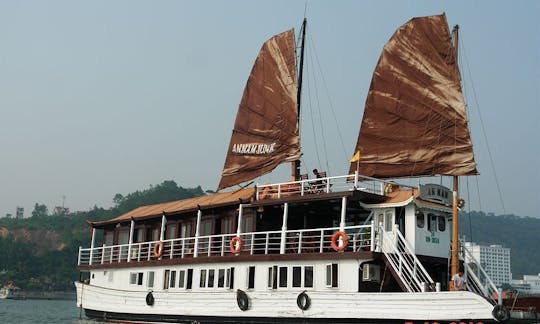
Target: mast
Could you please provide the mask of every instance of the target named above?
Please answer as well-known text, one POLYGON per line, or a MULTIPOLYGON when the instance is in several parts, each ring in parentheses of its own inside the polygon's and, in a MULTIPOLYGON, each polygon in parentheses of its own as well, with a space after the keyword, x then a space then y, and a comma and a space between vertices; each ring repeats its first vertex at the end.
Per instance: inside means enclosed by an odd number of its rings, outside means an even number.
MULTIPOLYGON (((457 207, 459 196, 458 187, 458 176, 454 174, 453 179, 453 190, 452 213, 452 236, 451 259, 451 270, 450 277, 459 272, 459 220, 458 207, 457 207)), ((455 25, 453 29, 453 44, 455 52, 455 56, 456 64, 457 66, 458 50, 458 34, 459 26, 455 25)), ((453 285, 451 284, 452 289, 450 290, 455 290, 453 285)))
MULTIPOLYGON (((301 38, 302 36, 301 44, 298 80, 297 96, 298 126, 300 122, 301 95, 302 84, 303 76, 303 69, 305 46, 305 37, 307 22, 307 18, 304 18, 301 29, 301 38)), ((297 181, 300 177, 300 159, 291 162, 291 177, 292 181, 297 181)))

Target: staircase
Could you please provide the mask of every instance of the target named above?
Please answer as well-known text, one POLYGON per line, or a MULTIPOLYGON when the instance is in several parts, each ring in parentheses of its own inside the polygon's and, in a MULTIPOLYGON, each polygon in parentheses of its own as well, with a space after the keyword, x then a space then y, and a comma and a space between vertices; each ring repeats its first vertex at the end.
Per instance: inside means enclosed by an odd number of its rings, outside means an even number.
POLYGON ((435 290, 435 286, 434 282, 414 253, 410 246, 396 226, 392 232, 386 232, 380 227, 377 228, 378 245, 385 256, 387 262, 401 287, 408 292, 418 292, 431 291, 435 290))
POLYGON ((493 304, 501 304, 500 296, 501 296, 500 292, 485 271, 478 260, 476 260, 470 250, 467 249, 463 241, 460 241, 460 259, 464 260, 464 267, 467 280, 467 289, 484 297, 493 304))

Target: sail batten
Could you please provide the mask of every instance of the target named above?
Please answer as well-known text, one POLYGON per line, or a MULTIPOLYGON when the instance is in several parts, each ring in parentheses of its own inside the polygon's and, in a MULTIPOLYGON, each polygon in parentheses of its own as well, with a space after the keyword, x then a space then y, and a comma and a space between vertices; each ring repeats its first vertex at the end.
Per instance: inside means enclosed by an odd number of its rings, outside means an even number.
POLYGON ((359 168, 360 174, 382 178, 394 178, 439 175, 472 175, 477 173, 467 121, 465 101, 462 92, 459 72, 449 30, 444 15, 414 18, 399 28, 384 47, 374 72, 366 101, 363 118, 357 143, 354 152, 361 151, 359 163, 351 163, 350 170, 352 172, 359 168))
POLYGON ((300 148, 297 103, 297 81, 296 74, 294 33, 292 29, 275 36, 264 43, 256 59, 244 90, 243 96, 240 102, 218 190, 248 181, 271 171, 281 163, 294 161, 300 158, 300 148))

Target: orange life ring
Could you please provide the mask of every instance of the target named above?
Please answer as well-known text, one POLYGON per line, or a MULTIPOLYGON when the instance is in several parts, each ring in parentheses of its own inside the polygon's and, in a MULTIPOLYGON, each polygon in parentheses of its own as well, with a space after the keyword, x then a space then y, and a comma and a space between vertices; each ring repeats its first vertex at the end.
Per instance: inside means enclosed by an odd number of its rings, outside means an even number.
POLYGON ((346 233, 342 231, 336 231, 333 235, 331 239, 331 246, 335 251, 339 252, 345 249, 348 243, 348 237, 346 233), (338 244, 338 239, 341 238, 342 240, 342 244, 340 247, 338 244))
POLYGON ((161 241, 157 241, 154 246, 153 251, 153 256, 156 258, 158 258, 162 256, 164 248, 163 247, 163 242, 161 241))
POLYGON ((234 254, 239 254, 242 249, 243 243, 242 239, 238 236, 236 236, 232 238, 230 242, 230 252, 234 254))

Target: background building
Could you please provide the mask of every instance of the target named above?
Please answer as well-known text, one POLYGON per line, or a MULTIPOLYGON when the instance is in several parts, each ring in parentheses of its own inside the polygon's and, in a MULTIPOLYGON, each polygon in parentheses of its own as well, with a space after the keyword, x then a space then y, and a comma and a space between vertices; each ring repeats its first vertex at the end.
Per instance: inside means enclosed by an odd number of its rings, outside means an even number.
POLYGON ((523 279, 513 280, 511 281, 511 285, 517 290, 521 293, 538 295, 539 293, 540 295, 540 273, 537 275, 525 275, 524 274, 523 279))
POLYGON ((20 219, 24 218, 24 208, 22 207, 17 207, 16 210, 16 219, 20 219))
MULTIPOLYGON (((510 248, 505 248, 500 245, 482 245, 471 242, 465 242, 465 247, 470 251, 472 255, 482 266, 495 285, 499 287, 503 284, 510 284, 512 277, 510 259, 510 248)), ((469 262, 467 259, 465 262, 469 262)))

